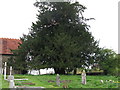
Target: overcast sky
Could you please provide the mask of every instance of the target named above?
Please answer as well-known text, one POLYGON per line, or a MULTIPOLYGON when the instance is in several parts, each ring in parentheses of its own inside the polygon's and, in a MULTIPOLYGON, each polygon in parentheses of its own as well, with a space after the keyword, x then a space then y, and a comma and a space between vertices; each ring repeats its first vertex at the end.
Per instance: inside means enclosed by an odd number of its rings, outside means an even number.
MULTIPOLYGON (((78 0, 81 4, 86 6, 88 8, 85 10, 84 17, 89 18, 95 18, 95 20, 90 21, 87 23, 91 26, 90 30, 95 38, 95 40, 100 40, 100 44, 99 42, 100 47, 103 47, 112 49, 117 52, 118 52, 118 1, 120 0, 78 0)), ((28 27, 29 29, 31 26, 33 24, 31 23, 36 21, 37 8, 34 7, 33 4, 36 0, 0 0, 0 38, 4 37, 5 38, 17 38, 22 37, 23 34, 27 34, 29 31, 28 27)))

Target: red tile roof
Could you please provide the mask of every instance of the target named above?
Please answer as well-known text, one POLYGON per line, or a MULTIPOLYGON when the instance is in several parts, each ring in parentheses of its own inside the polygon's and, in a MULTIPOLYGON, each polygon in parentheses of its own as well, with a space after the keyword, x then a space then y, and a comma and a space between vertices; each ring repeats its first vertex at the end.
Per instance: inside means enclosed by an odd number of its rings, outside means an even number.
POLYGON ((0 54, 12 54, 11 49, 14 50, 18 48, 19 44, 20 42, 21 44, 21 40, 17 39, 5 38, 0 38, 0 54))

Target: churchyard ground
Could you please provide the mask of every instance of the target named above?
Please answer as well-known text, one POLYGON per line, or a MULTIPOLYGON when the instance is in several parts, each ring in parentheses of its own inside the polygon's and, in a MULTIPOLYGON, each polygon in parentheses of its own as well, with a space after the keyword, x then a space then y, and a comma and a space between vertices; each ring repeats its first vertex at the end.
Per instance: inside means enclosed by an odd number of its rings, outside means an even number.
MULTIPOLYGON (((28 79, 29 80, 15 81, 15 85, 17 86, 21 86, 36 87, 54 88, 62 88, 65 86, 63 85, 67 85, 69 89, 70 88, 118 88, 118 83, 119 85, 118 78, 114 76, 101 76, 103 75, 96 76, 98 75, 94 76, 87 75, 87 83, 86 85, 82 85, 81 82, 81 75, 60 75, 60 87, 57 86, 56 83, 56 75, 35 75, 37 76, 31 75, 14 75, 15 79, 20 79, 20 78, 24 79, 28 79), (103 80, 103 83, 101 83, 101 80, 103 80), (107 80, 111 80, 111 81, 105 81, 107 80), (113 81, 115 82, 110 82, 113 81), (67 83, 64 83, 65 82, 67 83)), ((2 88, 8 88, 9 86, 8 82, 4 80, 2 80, 2 88)))

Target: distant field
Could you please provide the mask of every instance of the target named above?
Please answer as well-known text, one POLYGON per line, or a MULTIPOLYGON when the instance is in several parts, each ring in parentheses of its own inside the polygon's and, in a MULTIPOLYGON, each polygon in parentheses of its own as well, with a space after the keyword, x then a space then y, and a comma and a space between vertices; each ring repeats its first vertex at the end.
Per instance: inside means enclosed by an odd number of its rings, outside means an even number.
MULTIPOLYGON (((81 75, 60 75, 60 81, 61 79, 60 87, 57 86, 55 81, 56 79, 56 75, 39 75, 35 76, 31 75, 14 75, 16 80, 17 79, 19 79, 17 78, 22 79, 26 78, 29 80, 23 81, 15 81, 16 86, 24 86, 35 87, 39 87, 39 86, 47 88, 63 88, 63 85, 67 85, 69 89, 70 88, 117 88, 118 86, 118 78, 113 76, 87 76, 87 83, 86 85, 82 85, 81 82, 81 75), (104 80, 114 80, 114 84, 113 82, 107 82, 104 80), (103 80, 104 82, 105 83, 101 83, 100 80, 103 80), (62 83, 65 81, 66 81, 66 83, 62 83)), ((8 82, 3 80, 2 83, 3 81, 2 86, 3 84, 2 88, 8 88, 9 85, 8 82)))

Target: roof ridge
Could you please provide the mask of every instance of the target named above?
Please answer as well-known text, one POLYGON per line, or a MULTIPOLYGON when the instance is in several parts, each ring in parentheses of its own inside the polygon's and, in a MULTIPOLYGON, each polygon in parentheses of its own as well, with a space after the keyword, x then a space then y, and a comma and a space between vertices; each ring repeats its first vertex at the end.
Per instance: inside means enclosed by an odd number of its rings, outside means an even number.
POLYGON ((19 40, 21 39, 11 38, 2 38, 4 37, 0 38, 1 39, 6 39, 15 40, 19 40))

